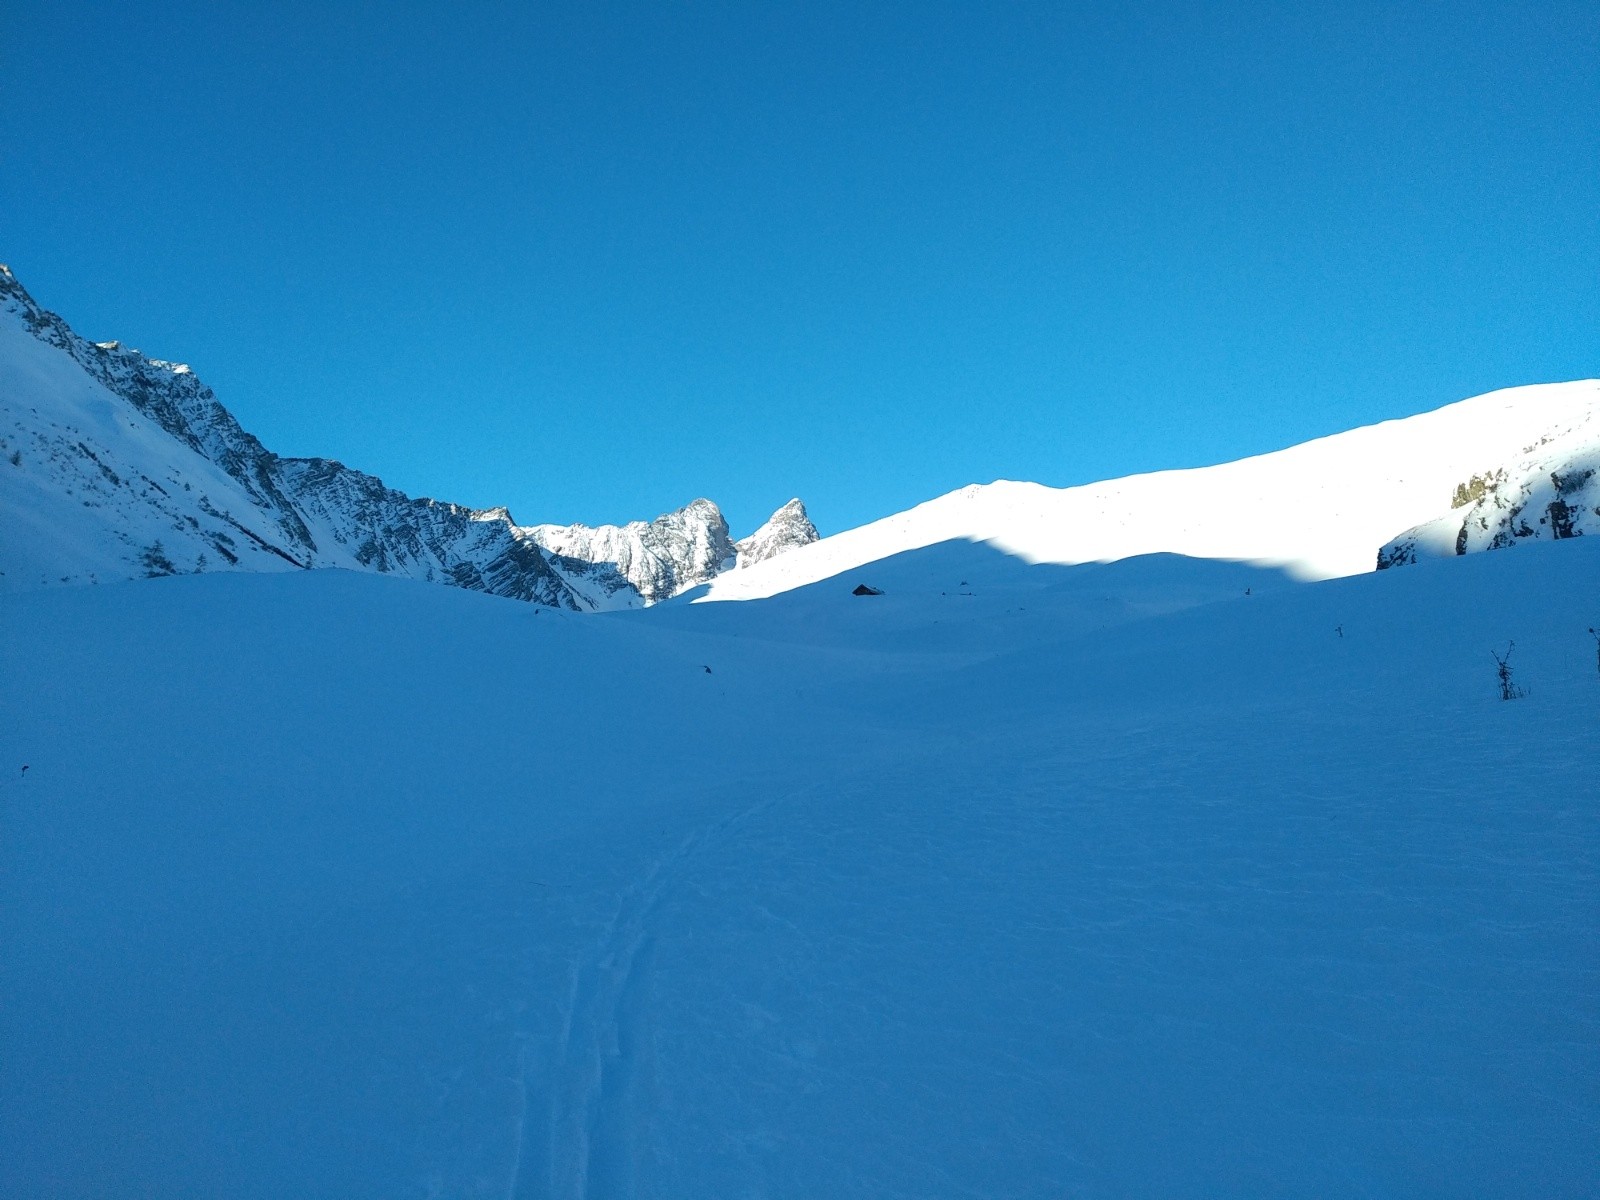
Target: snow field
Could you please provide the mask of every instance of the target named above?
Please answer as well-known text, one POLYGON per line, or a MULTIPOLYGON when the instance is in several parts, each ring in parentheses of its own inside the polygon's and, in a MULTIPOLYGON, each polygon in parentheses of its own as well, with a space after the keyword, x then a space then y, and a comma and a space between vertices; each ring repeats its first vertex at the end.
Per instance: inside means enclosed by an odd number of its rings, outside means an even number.
POLYGON ((951 541, 870 568, 886 596, 851 598, 854 574, 768 600, 579 618, 450 589, 340 572, 189 577, 3 598, 0 669, 0 1165, 8 1195, 311 1196, 1587 1195, 1600 1173, 1595 709, 1600 547, 1579 538, 1311 585, 1265 568, 1156 556, 1099 567, 1025 566, 987 546, 951 541), (1512 640, 1523 701, 1499 702, 1489 652, 1512 640))

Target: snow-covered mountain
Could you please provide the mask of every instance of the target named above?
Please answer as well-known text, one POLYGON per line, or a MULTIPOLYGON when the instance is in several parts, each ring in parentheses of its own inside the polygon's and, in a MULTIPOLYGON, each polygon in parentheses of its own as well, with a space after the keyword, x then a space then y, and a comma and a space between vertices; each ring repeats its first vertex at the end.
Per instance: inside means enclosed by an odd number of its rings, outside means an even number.
POLYGON ((519 528, 517 532, 564 559, 614 566, 634 587, 646 603, 654 603, 679 594, 736 567, 743 567, 817 540, 819 535, 798 498, 786 503, 750 537, 732 542, 726 520, 716 503, 702 498, 652 521, 598 526, 544 524, 519 528))
POLYGON ((637 607, 708 579, 735 559, 722 513, 704 499, 650 523, 626 526, 622 537, 572 526, 546 548, 545 527, 520 528, 504 507, 484 510, 406 495, 333 460, 281 458, 246 431, 187 366, 148 357, 115 342, 91 343, 36 303, 8 269, 0 267, 0 499, 7 518, 0 550, 0 588, 14 590, 58 583, 107 582, 139 576, 224 570, 269 571, 329 566, 401 575, 574 610, 637 607))
MULTIPOLYGON (((1531 479, 1544 472, 1550 499, 1532 487, 1508 521, 1537 506, 1533 520, 1563 511, 1571 533, 1594 527, 1594 479, 1588 472, 1600 454, 1600 382, 1592 380, 1508 389, 1462 401, 1422 415, 1369 426, 1224 465, 1135 476, 1064 489, 1010 480, 962 488, 899 514, 799 547, 774 560, 717 577, 697 600, 732 600, 768 596, 854 571, 871 585, 869 565, 943 542, 980 542, 1029 563, 1079 564, 1163 553, 1281 567, 1302 580, 1323 579, 1371 571, 1395 533, 1434 518, 1475 478, 1531 479)), ((955 588, 961 581, 929 578, 925 585, 955 588)), ((1497 543, 1488 535, 1469 540, 1468 549, 1497 543)), ((1510 498, 1503 487, 1478 504, 1510 498)))
POLYGON ((1221 466, 1156 473, 1065 489, 1008 481, 969 486, 895 515, 820 541, 800 501, 791 500, 754 534, 735 543, 721 510, 704 498, 648 522, 598 526, 518 525, 504 507, 478 510, 401 493, 331 459, 281 459, 246 432, 191 370, 111 343, 89 343, 33 301, 10 272, 0 267, 0 497, 7 514, 0 580, 3 589, 212 570, 270 571, 330 566, 400 575, 581 611, 645 606, 702 586, 701 599, 743 599, 770 595, 944 542, 981 542, 1025 562, 1071 564, 1164 553, 1276 566, 1306 580, 1347 575, 1430 556, 1505 546, 1525 538, 1574 536, 1600 528, 1600 383, 1588 381, 1511 389, 1221 466))
POLYGON ((701 498, 679 510, 658 517, 654 521, 592 527, 579 524, 560 526, 547 524, 524 527, 523 532, 535 542, 555 554, 582 561, 614 564, 646 601, 653 602, 673 596, 684 589, 706 581, 732 565, 736 552, 725 518, 714 502, 701 498))
POLYGON ((1378 569, 1413 563, 1422 558, 1458 555, 1488 549, 1502 549, 1523 541, 1600 534, 1600 411, 1593 405, 1577 410, 1509 461, 1486 466, 1455 485, 1449 510, 1393 539, 1378 552, 1378 569))
POLYGON ((769 520, 753 534, 736 543, 738 568, 748 567, 782 553, 819 540, 818 532, 810 520, 803 503, 796 497, 778 509, 769 520))

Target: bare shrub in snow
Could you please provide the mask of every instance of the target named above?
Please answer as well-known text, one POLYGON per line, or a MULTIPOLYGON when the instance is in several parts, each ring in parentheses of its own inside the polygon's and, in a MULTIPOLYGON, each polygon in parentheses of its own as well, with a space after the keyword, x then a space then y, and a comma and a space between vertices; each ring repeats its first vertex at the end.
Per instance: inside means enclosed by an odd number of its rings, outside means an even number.
POLYGON ((1509 664, 1509 659, 1514 648, 1514 641, 1511 641, 1503 655, 1490 651, 1497 667, 1497 675, 1502 701, 1525 697, 1527 693, 1525 689, 1516 685, 1513 680, 1513 670, 1509 664))

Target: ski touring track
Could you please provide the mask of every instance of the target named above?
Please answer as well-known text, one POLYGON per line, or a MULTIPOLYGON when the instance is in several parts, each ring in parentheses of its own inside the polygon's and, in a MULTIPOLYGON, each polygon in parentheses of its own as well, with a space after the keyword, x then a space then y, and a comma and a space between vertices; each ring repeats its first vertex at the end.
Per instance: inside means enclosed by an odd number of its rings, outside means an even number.
POLYGON ((530 1160, 528 1139, 538 1134, 528 1127, 539 1107, 532 1056, 525 1048, 522 1065, 522 1111, 508 1200, 598 1200, 635 1194, 640 1150, 636 1140, 643 1120, 641 1089, 648 1080, 650 1039, 647 991, 656 915, 686 867, 701 851, 717 843, 750 819, 820 787, 813 785, 759 801, 695 830, 652 864, 617 900, 616 909, 593 949, 573 970, 563 1026, 558 1036, 548 1110, 547 1173, 541 1173, 530 1160))

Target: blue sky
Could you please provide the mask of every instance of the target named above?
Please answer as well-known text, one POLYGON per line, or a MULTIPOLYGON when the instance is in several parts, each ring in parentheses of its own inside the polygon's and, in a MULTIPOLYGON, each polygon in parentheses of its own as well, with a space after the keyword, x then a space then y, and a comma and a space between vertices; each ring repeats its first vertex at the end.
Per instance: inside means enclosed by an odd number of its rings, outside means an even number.
POLYGON ((778 4, 87 4, 9 5, 0 54, 0 260, 82 333, 191 362, 246 425, 279 453, 335 456, 411 493, 510 508, 520 521, 625 521, 710 495, 742 535, 797 493, 826 533, 864 522, 972 481, 1024 477, 1059 486, 1145 470, 1223 461, 1509 385, 1600 374, 1600 9, 1591 3, 1362 5, 778 4))

